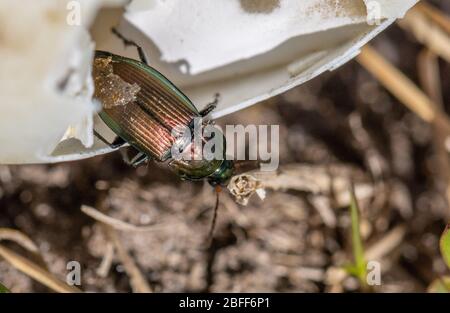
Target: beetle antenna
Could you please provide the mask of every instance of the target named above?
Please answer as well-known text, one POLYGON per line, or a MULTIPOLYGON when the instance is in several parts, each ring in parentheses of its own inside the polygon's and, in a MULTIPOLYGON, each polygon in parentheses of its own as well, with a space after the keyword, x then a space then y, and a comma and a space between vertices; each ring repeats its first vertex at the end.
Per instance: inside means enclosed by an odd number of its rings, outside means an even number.
POLYGON ((208 236, 208 240, 209 242, 208 246, 210 247, 212 244, 213 239, 213 235, 216 223, 217 218, 217 214, 219 205, 219 195, 221 191, 221 187, 220 186, 216 186, 215 188, 216 194, 216 199, 215 206, 213 212, 213 216, 208 236))
POLYGON ((246 160, 248 161, 236 161, 234 166, 236 175, 244 173, 249 171, 256 170, 260 169, 260 161, 254 160, 256 161, 250 160, 246 160))
POLYGON ((144 49, 133 41, 127 38, 118 31, 117 28, 113 27, 112 26, 111 31, 112 33, 122 40, 125 46, 132 46, 136 47, 140 58, 142 62, 148 65, 148 61, 144 51, 142 50, 144 49))

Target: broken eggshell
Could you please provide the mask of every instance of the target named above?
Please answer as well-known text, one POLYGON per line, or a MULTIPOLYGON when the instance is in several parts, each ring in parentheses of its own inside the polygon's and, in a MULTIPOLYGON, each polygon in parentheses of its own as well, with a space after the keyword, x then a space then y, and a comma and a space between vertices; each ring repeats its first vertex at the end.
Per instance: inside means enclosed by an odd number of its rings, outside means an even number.
POLYGON ((67 151, 58 155, 53 154, 61 140, 66 139, 76 142, 78 147, 92 146, 93 142, 92 131, 94 115, 100 106, 92 101, 93 87, 91 75, 91 65, 94 53, 94 45, 87 30, 101 5, 108 4, 118 4, 117 0, 111 1, 89 0, 68 1, 52 0, 29 1, 25 4, 14 0, 1 0, 0 5, 0 120, 0 163, 7 164, 53 162, 74 159, 82 157, 79 148, 67 156, 67 151))
MULTIPOLYGON (((276 95, 305 82, 326 71, 335 69, 356 56, 363 45, 405 13, 417 0, 311 0, 307 1, 285 0, 223 0, 207 1, 185 0, 171 1, 149 0, 133 0, 127 8, 123 19, 121 10, 102 10, 90 30, 97 49, 137 58, 134 47, 124 48, 123 43, 110 33, 109 27, 119 25, 119 30, 127 37, 139 43, 145 49, 151 65, 163 73, 186 93, 200 109, 213 100, 216 93, 220 93, 220 102, 212 117, 216 119, 276 95)), ((39 66, 40 71, 28 70, 28 81, 24 80, 15 92, 10 92, 6 101, 0 101, 0 114, 8 112, 10 119, 0 125, 0 141, 8 148, 0 153, 0 163, 22 163, 53 162, 79 159, 111 151, 105 144, 93 138, 90 118, 95 110, 95 104, 90 98, 93 92, 90 70, 93 47, 86 36, 87 22, 76 30, 61 24, 52 25, 21 25, 34 33, 39 26, 39 32, 46 34, 46 47, 53 47, 49 56, 47 48, 36 55, 23 53, 11 56, 26 63, 32 63, 42 59, 48 62, 39 66), (71 68, 77 75, 69 77, 68 84, 62 93, 57 84, 49 86, 49 82, 60 82, 65 70, 71 68), (33 90, 33 97, 21 94, 19 89, 33 90)), ((95 116, 95 129, 106 138, 112 138, 114 134, 95 116)), ((85 1, 89 17, 96 12, 101 1, 85 1)), ((0 43, 0 59, 4 60, 0 43)), ((7 74, 0 82, 8 79, 7 74)), ((49 0, 43 2, 55 3, 49 0)))

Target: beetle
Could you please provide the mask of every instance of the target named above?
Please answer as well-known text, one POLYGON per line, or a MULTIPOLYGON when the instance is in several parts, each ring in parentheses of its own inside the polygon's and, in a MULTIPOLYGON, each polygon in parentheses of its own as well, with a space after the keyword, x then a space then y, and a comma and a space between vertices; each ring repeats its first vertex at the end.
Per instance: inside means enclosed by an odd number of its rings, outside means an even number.
MULTIPOLYGON (((176 136, 177 127, 188 127, 191 135, 195 127, 195 119, 204 118, 217 106, 218 97, 202 111, 198 110, 189 98, 162 74, 148 64, 145 54, 142 48, 134 42, 126 38, 113 27, 112 32, 123 41, 126 46, 136 46, 141 61, 139 61, 103 51, 95 51, 93 74, 95 89, 94 96, 102 105, 102 109, 99 113, 100 118, 117 136, 114 142, 110 143, 94 129, 95 136, 112 148, 116 149, 128 144, 135 150, 134 156, 131 160, 125 156, 125 161, 134 166, 152 160, 163 162, 168 161, 171 169, 181 178, 185 180, 201 180, 206 179, 216 189, 216 201, 208 237, 211 245, 216 221, 221 186, 225 185, 234 174, 235 163, 225 157, 226 149, 226 137, 219 131, 215 132, 221 137, 222 146, 217 148, 221 158, 205 159, 174 159, 172 153, 174 147, 189 154, 195 154, 194 141, 192 136, 176 136)), ((212 124, 207 120, 199 128, 212 124)), ((201 137, 201 142, 205 142, 209 138, 201 137)), ((200 131, 202 137, 204 132, 200 131)))
MULTIPOLYGON (((95 86, 94 97, 102 103, 102 109, 99 113, 100 118, 117 136, 113 143, 109 143, 98 132, 94 131, 95 136, 113 148, 119 148, 128 143, 135 151, 134 157, 127 162, 134 166, 150 160, 161 162, 169 161, 169 167, 181 178, 185 180, 198 180, 207 179, 212 186, 219 187, 225 185, 232 176, 234 171, 234 162, 225 158, 226 148, 226 140, 221 132, 217 131, 222 137, 222 147, 215 147, 222 151, 221 158, 188 160, 182 159, 174 159, 172 153, 175 144, 179 150, 189 151, 193 145, 193 138, 177 138, 174 134, 177 127, 187 127, 193 131, 195 119, 205 118, 217 105, 218 97, 202 111, 198 110, 189 98, 162 74, 148 64, 145 54, 142 48, 134 42, 126 38, 113 27, 112 32, 121 39, 125 45, 131 45, 137 48, 141 61, 136 60, 103 51, 96 51, 94 61, 93 73, 95 86)), ((207 121, 200 125, 201 129, 212 122, 207 121)), ((204 143, 208 138, 202 137, 204 143)))

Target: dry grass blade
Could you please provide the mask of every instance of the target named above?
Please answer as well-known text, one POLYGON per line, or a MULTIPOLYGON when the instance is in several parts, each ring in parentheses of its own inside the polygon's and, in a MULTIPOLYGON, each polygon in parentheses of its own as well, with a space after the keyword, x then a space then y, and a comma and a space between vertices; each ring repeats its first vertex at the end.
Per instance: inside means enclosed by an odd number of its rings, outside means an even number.
MULTIPOLYGON (((133 290, 135 292, 147 293, 152 292, 151 288, 139 269, 120 241, 116 231, 118 230, 123 231, 148 232, 157 230, 159 227, 151 226, 136 226, 108 216, 93 208, 85 205, 81 207, 82 212, 102 223, 104 227, 105 232, 112 243, 126 271, 130 278, 130 283, 133 290)), ((98 271, 101 276, 106 274, 111 263, 113 255, 113 251, 109 252, 105 256, 101 266, 98 271)))
POLYGON ((0 241, 5 240, 7 240, 12 241, 18 244, 30 252, 38 254, 39 253, 39 249, 38 248, 35 244, 28 236, 21 232, 17 230, 6 228, 0 228, 0 241))
POLYGON ((418 10, 434 21, 434 22, 447 32, 450 34, 450 17, 441 11, 430 4, 426 2, 422 1, 417 5, 415 9, 418 10))
POLYGON ((394 66, 390 63, 370 46, 367 46, 362 49, 361 53, 358 57, 358 62, 367 70, 378 79, 378 81, 406 106, 424 120, 430 123, 434 123, 443 129, 446 133, 450 133, 450 121, 447 115, 441 111, 435 103, 418 87, 413 82, 394 66))
POLYGON ((115 229, 107 225, 104 225, 105 232, 113 244, 122 263, 126 271, 130 278, 130 283, 132 288, 134 292, 145 293, 149 293, 153 291, 150 286, 137 266, 132 258, 127 252, 121 242, 115 229))
POLYGON ((403 240, 406 233, 406 227, 403 225, 401 225, 396 227, 387 234, 381 239, 377 242, 368 248, 365 253, 365 258, 368 260, 380 260, 401 244, 403 240))
POLYGON ((119 220, 102 213, 94 208, 84 205, 81 207, 81 211, 92 218, 117 230, 123 231, 144 232, 150 232, 159 230, 161 227, 165 227, 165 225, 160 225, 138 226, 119 220))
POLYGON ((444 108, 439 67, 437 55, 430 50, 426 49, 420 53, 418 60, 418 65, 420 82, 423 89, 438 107, 439 110, 444 108))
POLYGON ((101 263, 97 270, 97 275, 98 275, 103 278, 107 276, 112 264, 114 255, 114 246, 112 243, 108 242, 106 246, 106 250, 101 263))
POLYGON ((33 262, 17 254, 4 246, 0 245, 0 256, 14 267, 29 276, 46 286, 52 290, 63 293, 67 293, 82 292, 77 288, 69 285, 63 282, 56 278, 49 272, 41 267, 37 265, 33 262))
POLYGON ((413 34, 418 41, 428 47, 432 51, 450 63, 450 36, 441 28, 419 10, 412 10, 405 16, 406 17, 398 22, 400 26, 413 34))

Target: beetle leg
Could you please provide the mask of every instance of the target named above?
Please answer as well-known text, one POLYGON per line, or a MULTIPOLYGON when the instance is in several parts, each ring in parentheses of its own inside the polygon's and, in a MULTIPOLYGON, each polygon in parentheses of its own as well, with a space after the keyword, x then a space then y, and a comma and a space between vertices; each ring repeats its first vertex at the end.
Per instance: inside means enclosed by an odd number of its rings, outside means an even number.
POLYGON ((118 137, 120 136, 116 137, 114 141, 110 144, 110 147, 114 149, 118 148, 124 145, 125 143, 126 145, 126 141, 120 137, 118 137))
MULTIPOLYGON (((128 149, 122 149, 124 150, 120 150, 122 157, 125 163, 134 167, 136 167, 142 163, 149 160, 149 158, 145 153, 141 152, 136 153, 130 160, 130 158, 128 149)), ((135 150, 134 148, 130 147, 130 149, 135 150)))
POLYGON ((132 165, 132 163, 129 156, 128 151, 128 149, 121 149, 120 151, 123 161, 128 165, 132 165))
POLYGON ((138 154, 134 156, 132 160, 130 161, 132 166, 136 167, 140 165, 142 163, 146 162, 148 160, 148 156, 144 153, 143 152, 139 152, 138 154))
POLYGON ((214 101, 208 104, 207 105, 204 109, 200 111, 200 115, 203 117, 205 117, 210 113, 217 107, 220 97, 219 93, 216 93, 215 96, 214 101))
POLYGON ((136 47, 140 58, 142 62, 148 65, 148 61, 144 51, 141 46, 140 46, 133 41, 128 39, 124 36, 114 27, 111 30, 113 34, 117 36, 118 38, 122 40, 125 46, 132 46, 136 47))
POLYGON ((114 141, 113 143, 109 143, 106 139, 95 130, 94 131, 94 135, 104 143, 110 147, 110 148, 114 149, 118 148, 122 146, 126 143, 121 137, 117 137, 114 141))

